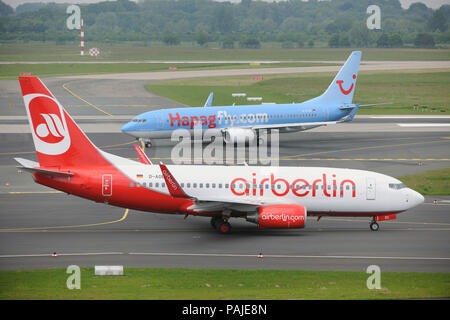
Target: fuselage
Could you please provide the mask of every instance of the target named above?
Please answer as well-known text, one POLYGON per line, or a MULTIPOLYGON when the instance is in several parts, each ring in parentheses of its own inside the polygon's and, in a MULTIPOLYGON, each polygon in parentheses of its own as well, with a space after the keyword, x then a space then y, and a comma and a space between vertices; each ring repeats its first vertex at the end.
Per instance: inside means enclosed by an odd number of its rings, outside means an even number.
POLYGON ((313 99, 302 103, 282 104, 252 105, 230 106, 200 107, 175 108, 150 111, 139 115, 122 127, 122 132, 137 138, 147 138, 151 139, 170 138, 173 131, 179 129, 183 129, 191 131, 195 128, 205 130, 216 130, 220 131, 226 128, 235 127, 251 128, 258 127, 272 127, 276 128, 280 125, 294 125, 291 127, 287 126, 282 128, 280 132, 303 130, 299 123, 309 124, 340 120, 350 113, 352 109, 339 109, 344 104, 325 104, 317 102, 313 99))
MULTIPOLYGON (((168 167, 183 190, 193 198, 206 199, 217 202, 228 202, 253 205, 298 204, 306 207, 309 215, 362 216, 375 216, 402 212, 422 202, 423 198, 420 194, 406 187, 397 179, 378 173, 360 170, 317 167, 212 166, 172 165, 168 167)), ((197 214, 188 208, 195 203, 189 199, 177 199, 172 197, 169 192, 159 166, 142 164, 101 151, 102 156, 113 165, 99 168, 70 168, 75 175, 70 179, 64 178, 49 178, 35 174, 37 182, 60 190, 99 202, 103 202, 122 207, 145 211, 164 213, 197 214)), ((205 215, 216 214, 212 211, 198 213, 205 215)), ((238 210, 231 215, 241 216, 238 210)))

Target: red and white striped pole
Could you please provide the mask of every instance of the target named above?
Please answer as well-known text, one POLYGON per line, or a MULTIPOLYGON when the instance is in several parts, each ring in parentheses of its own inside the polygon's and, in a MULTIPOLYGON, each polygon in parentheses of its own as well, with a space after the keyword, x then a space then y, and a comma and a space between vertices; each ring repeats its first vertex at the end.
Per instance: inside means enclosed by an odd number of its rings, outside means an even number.
POLYGON ((84 26, 83 19, 81 19, 81 56, 85 55, 84 54, 84 26))

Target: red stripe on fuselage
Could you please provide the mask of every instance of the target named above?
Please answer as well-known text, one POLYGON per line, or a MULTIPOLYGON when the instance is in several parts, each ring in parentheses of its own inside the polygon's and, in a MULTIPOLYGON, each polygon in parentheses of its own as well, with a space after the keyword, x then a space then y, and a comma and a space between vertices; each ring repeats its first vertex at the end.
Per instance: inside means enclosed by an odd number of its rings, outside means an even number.
POLYGON ((326 216, 347 217, 369 217, 387 215, 397 214, 405 211, 407 210, 400 210, 402 211, 397 211, 381 212, 377 211, 371 212, 330 212, 312 211, 308 211, 308 216, 326 216))

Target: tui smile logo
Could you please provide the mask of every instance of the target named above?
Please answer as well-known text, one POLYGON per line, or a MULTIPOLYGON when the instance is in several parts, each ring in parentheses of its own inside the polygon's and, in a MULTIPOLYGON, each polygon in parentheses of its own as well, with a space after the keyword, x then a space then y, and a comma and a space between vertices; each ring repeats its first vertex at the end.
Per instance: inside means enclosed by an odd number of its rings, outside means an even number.
MULTIPOLYGON (((354 83, 353 82, 348 90, 345 90, 342 85, 344 81, 342 80, 337 80, 336 82, 339 86, 340 91, 345 95, 347 95, 352 92, 354 85, 354 83)), ((352 77, 354 79, 356 79, 356 75, 354 73, 352 77)))

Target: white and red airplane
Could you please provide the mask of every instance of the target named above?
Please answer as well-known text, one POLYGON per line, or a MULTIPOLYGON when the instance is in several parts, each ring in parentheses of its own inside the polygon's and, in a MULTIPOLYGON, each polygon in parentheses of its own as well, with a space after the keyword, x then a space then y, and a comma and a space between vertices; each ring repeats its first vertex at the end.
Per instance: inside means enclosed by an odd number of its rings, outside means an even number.
POLYGON ((125 208, 158 213, 192 215, 211 217, 211 223, 220 233, 229 233, 231 227, 227 220, 231 217, 240 217, 257 224, 259 228, 304 228, 307 216, 344 216, 373 217, 370 226, 372 230, 378 230, 377 221, 395 219, 397 214, 424 202, 424 197, 392 177, 368 171, 319 167, 279 167, 257 166, 156 165, 151 163, 144 153, 137 147, 139 162, 120 157, 100 150, 93 144, 42 82, 36 77, 18 77, 39 162, 16 158, 23 169, 32 172, 35 181, 40 184, 87 199, 125 208))

